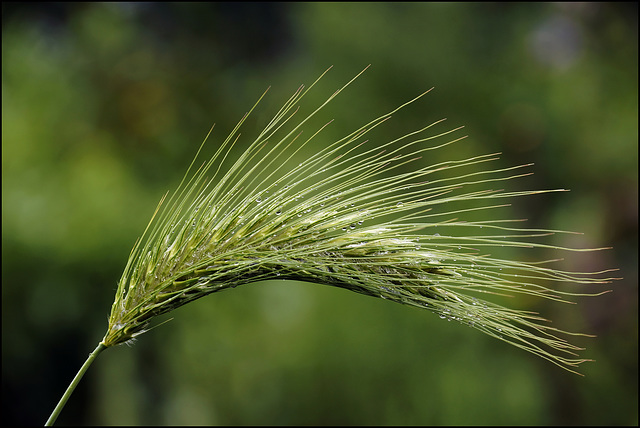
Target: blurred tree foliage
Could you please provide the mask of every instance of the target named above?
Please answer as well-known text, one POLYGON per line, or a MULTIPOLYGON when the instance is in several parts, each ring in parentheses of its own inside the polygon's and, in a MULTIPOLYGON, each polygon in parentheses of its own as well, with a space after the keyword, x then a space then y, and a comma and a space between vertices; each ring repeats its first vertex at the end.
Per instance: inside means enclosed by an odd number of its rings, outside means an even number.
POLYGON ((503 4, 347 3, 2 3, 2 423, 14 425, 42 424, 82 362, 102 337, 116 284, 130 250, 164 191, 174 188, 211 124, 218 122, 208 148, 210 153, 269 84, 272 92, 243 131, 249 138, 301 83, 310 83, 330 65, 336 66, 305 105, 313 105, 371 62, 374 66, 332 106, 332 136, 340 136, 434 85, 436 89, 419 106, 389 122, 388 138, 446 116, 450 127, 464 124, 471 138, 456 147, 455 157, 501 151, 504 165, 535 162, 535 175, 522 180, 516 188, 570 188, 572 192, 514 201, 513 217, 530 219, 532 226, 581 231, 584 235, 558 236, 557 244, 585 247, 614 246, 612 251, 567 257, 566 268, 585 272, 619 266, 624 280, 613 285, 616 292, 572 306, 522 301, 562 326, 599 335, 581 342, 597 362, 584 367, 585 378, 576 377, 518 350, 423 312, 327 287, 278 282, 248 286, 197 301, 175 312, 175 320, 141 338, 135 347, 109 350, 92 367, 59 419, 62 424, 597 424, 637 424, 638 307, 637 302, 638 111, 637 3, 503 4))

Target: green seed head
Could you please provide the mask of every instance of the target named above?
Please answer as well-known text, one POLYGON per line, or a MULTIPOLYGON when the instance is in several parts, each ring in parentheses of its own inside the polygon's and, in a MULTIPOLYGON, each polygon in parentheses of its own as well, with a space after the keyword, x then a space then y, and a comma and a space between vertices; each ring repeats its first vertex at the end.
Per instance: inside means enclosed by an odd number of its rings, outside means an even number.
POLYGON ((552 231, 517 228, 508 220, 465 221, 465 217, 504 206, 504 201, 542 191, 507 192, 490 188, 493 184, 526 175, 519 170, 529 165, 498 169, 483 167, 498 158, 493 154, 428 164, 429 152, 460 141, 459 129, 431 132, 439 121, 390 141, 366 141, 366 134, 389 119, 390 115, 423 95, 359 128, 338 141, 324 140, 320 151, 309 152, 304 148, 311 140, 323 139, 323 129, 308 129, 308 121, 354 80, 331 96, 308 117, 297 120, 297 105, 309 89, 298 89, 247 149, 227 168, 231 148, 237 142, 244 117, 214 155, 193 173, 195 159, 176 192, 167 201, 163 198, 143 235, 134 246, 118 287, 103 345, 111 346, 130 341, 146 330, 152 318, 213 292, 267 279, 292 279, 341 287, 364 294, 430 310, 447 320, 455 320, 538 355, 569 370, 586 360, 574 356, 580 349, 558 336, 566 333, 544 324, 545 320, 534 313, 506 308, 480 299, 481 293, 508 294, 520 293, 561 301, 578 294, 558 290, 558 283, 608 283, 601 273, 572 273, 554 269, 551 262, 529 262, 490 256, 496 247, 543 248, 577 251, 538 243, 538 238, 552 231))

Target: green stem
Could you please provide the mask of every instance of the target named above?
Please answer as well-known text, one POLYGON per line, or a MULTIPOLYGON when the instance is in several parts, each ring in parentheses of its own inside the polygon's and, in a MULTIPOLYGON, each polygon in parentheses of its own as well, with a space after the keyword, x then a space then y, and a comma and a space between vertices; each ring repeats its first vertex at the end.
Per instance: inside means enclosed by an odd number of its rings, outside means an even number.
POLYGON ((76 387, 89 367, 97 357, 106 347, 101 341, 96 348, 89 356, 74 378, 48 419, 44 426, 52 426, 55 422, 60 413, 76 387))

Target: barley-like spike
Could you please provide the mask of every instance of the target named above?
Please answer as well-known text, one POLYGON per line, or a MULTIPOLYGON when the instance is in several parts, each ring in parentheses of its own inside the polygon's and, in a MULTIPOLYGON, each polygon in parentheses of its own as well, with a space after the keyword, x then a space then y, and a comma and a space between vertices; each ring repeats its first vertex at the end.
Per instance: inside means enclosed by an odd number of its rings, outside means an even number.
POLYGON ((307 92, 301 86, 250 146, 227 171, 221 170, 246 115, 212 158, 182 182, 172 199, 161 205, 132 252, 119 284, 103 343, 107 347, 127 342, 146 330, 152 318, 211 293, 244 284, 271 279, 287 279, 333 285, 360 293, 435 311, 443 318, 454 319, 536 354, 570 371, 585 359, 563 357, 580 349, 555 335, 565 333, 541 323, 545 320, 531 313, 500 307, 467 294, 475 292, 502 294, 522 293, 560 301, 586 293, 571 293, 553 288, 549 283, 603 284, 613 280, 599 274, 562 272, 539 263, 493 258, 479 249, 489 247, 534 247, 578 251, 535 242, 531 239, 558 232, 505 226, 514 220, 462 221, 452 217, 466 212, 498 208, 506 205, 483 204, 487 201, 561 190, 508 192, 477 187, 529 175, 510 172, 530 165, 455 174, 457 168, 474 166, 498 159, 495 154, 456 160, 425 166, 418 162, 422 153, 461 141, 459 136, 434 146, 423 146, 429 140, 448 137, 460 128, 425 137, 421 134, 441 121, 380 145, 362 140, 367 133, 390 118, 391 114, 426 94, 420 96, 307 157, 304 162, 296 164, 293 159, 313 138, 320 138, 324 125, 305 140, 301 137, 305 123, 351 83, 352 79, 307 117, 295 123, 296 106, 307 92), (483 205, 447 210, 442 208, 444 203, 480 201, 483 205), (444 226, 450 234, 445 236, 435 232, 444 226), (487 235, 486 230, 495 230, 498 235, 487 235), (215 166, 212 178, 206 177, 215 166))
POLYGON ((503 168, 468 170, 496 160, 499 153, 427 164, 422 157, 430 151, 458 143, 465 136, 455 136, 458 128, 425 136, 440 120, 388 142, 370 142, 363 138, 373 129, 384 124, 397 111, 424 96, 426 92, 336 141, 325 141, 320 151, 304 154, 304 161, 297 160, 310 140, 320 138, 328 123, 315 130, 305 129, 313 117, 364 72, 366 68, 307 116, 296 122, 297 106, 309 89, 300 86, 248 148, 228 168, 231 149, 239 141, 241 125, 258 103, 246 114, 210 159, 192 172, 202 145, 175 193, 167 200, 165 195, 131 253, 118 286, 108 321, 107 333, 76 376, 46 424, 52 424, 90 363, 107 347, 130 342, 148 329, 151 319, 214 292, 269 279, 304 281, 341 287, 359 293, 433 311, 442 318, 455 320, 537 355, 573 373, 579 364, 589 360, 576 357, 580 349, 559 336, 576 335, 549 326, 545 319, 532 312, 511 309, 477 298, 478 293, 509 295, 519 293, 564 302, 575 296, 596 296, 608 291, 580 293, 559 290, 558 283, 605 284, 617 278, 603 276, 609 272, 566 272, 549 266, 557 259, 532 262, 490 256, 489 249, 501 247, 552 249, 566 251, 594 251, 602 249, 570 249, 537 242, 537 238, 564 232, 513 227, 514 220, 494 219, 466 221, 460 218, 472 212, 493 210, 509 205, 498 201, 517 197, 564 190, 509 191, 489 189, 489 185, 529 175, 518 171, 528 165, 503 168))

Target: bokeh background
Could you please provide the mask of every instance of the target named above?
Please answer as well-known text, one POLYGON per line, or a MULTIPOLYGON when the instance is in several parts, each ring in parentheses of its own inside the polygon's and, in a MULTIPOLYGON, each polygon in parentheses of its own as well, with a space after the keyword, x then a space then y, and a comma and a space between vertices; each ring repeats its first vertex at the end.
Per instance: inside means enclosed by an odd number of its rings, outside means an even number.
POLYGON ((457 323, 447 322, 430 313, 330 287, 299 283, 275 282, 256 284, 209 296, 173 312, 174 320, 140 337, 135 346, 107 350, 92 366, 57 421, 66 425, 139 424, 233 424, 330 425, 373 424, 638 425, 638 3, 502 4, 351 3, 2 3, 2 422, 6 425, 42 425, 86 357, 103 335, 115 288, 131 248, 164 192, 176 186, 211 124, 218 124, 207 146, 210 154, 267 87, 273 87, 245 129, 246 143, 301 83, 311 84, 328 66, 334 66, 308 102, 319 102, 367 65, 373 66, 327 110, 337 134, 352 130, 435 85, 435 90, 389 125, 390 133, 412 130, 445 116, 449 127, 464 125, 469 138, 456 148, 467 154, 502 152, 502 166, 533 162, 534 175, 514 184, 514 189, 567 188, 572 192, 518 199, 507 215, 530 219, 529 226, 585 232, 549 238, 553 243, 583 247, 614 247, 602 252, 570 255, 561 267, 586 271, 619 268, 613 292, 597 298, 580 298, 577 305, 513 300, 516 306, 537 310, 563 328, 596 334, 598 338, 574 338, 596 362, 581 366, 582 378, 457 323))

